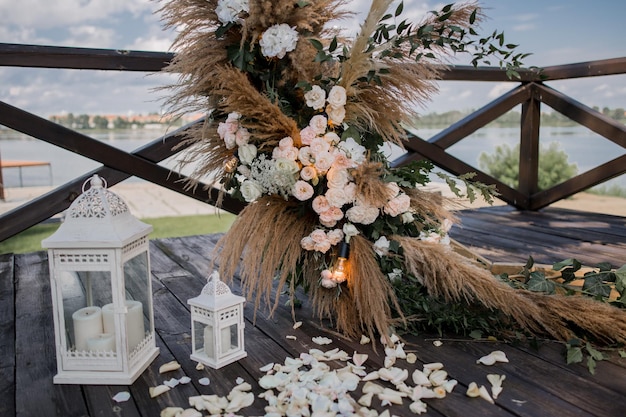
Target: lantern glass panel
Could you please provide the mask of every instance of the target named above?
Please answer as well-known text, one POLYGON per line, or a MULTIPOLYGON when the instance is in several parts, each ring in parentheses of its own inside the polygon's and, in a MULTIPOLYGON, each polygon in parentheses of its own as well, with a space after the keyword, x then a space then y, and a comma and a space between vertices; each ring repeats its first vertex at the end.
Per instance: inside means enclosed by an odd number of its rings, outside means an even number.
POLYGON ((112 302, 111 272, 105 271, 60 271, 58 275, 63 301, 63 305, 65 345, 68 351, 87 351, 114 350, 114 338, 107 336, 107 342, 103 345, 104 328, 102 316, 102 306, 112 302))
POLYGON ((131 352, 140 346, 152 328, 150 309, 151 310, 150 277, 147 252, 142 252, 124 263, 125 288, 125 292, 127 311, 127 332, 128 348, 131 352))
POLYGON ((223 346, 221 354, 223 355, 234 349, 239 349, 238 336, 238 327, 237 323, 235 323, 223 329, 222 330, 223 346))

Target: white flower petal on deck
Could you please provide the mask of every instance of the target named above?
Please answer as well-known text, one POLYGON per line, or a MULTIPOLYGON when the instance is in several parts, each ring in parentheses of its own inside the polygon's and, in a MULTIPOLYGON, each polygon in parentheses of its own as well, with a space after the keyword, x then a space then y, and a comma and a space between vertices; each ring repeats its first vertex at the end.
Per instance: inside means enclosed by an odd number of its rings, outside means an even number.
POLYGON ((120 402, 124 402, 129 400, 130 398, 130 393, 126 391, 123 391, 119 392, 114 396, 111 398, 115 401, 119 403, 120 402))
POLYGON ((160 416, 161 417, 175 417, 177 416, 184 411, 184 409, 180 407, 167 407, 161 411, 160 416))
POLYGON ((477 360, 477 363, 485 365, 490 366, 496 363, 497 362, 501 362, 508 363, 509 361, 506 355, 503 351, 494 351, 487 355, 483 356, 477 360))
POLYGON ((210 385, 210 379, 206 377, 199 379, 200 380, 198 382, 202 385, 206 386, 210 385))
POLYGON ((155 387, 149 387, 149 394, 151 398, 155 398, 155 397, 164 393, 170 390, 170 387, 169 387, 165 385, 159 385, 155 387))
POLYGON ((159 372, 160 374, 177 370, 181 368, 181 366, 176 360, 169 362, 164 364, 159 367, 159 372))
POLYGON ((293 324, 295 325, 292 326, 294 330, 299 328, 300 326, 301 328, 302 322, 303 321, 299 321, 293 324))
POLYGON ((332 340, 328 338, 321 336, 317 336, 319 337, 313 337, 312 340, 315 343, 319 345, 326 345, 332 343, 332 340))

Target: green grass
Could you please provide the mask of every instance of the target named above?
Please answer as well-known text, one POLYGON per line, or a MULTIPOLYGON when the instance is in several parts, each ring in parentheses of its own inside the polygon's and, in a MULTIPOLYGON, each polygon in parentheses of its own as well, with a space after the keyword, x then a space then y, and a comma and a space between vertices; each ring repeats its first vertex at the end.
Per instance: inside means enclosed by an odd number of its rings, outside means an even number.
MULTIPOLYGON (((218 215, 188 216, 166 217, 158 218, 142 219, 142 221, 153 226, 154 230, 150 233, 149 238, 151 239, 197 235, 226 232, 229 228, 237 216, 227 213, 218 215)), ((43 250, 41 246, 41 241, 49 236, 56 231, 61 223, 47 223, 34 226, 4 241, 0 242, 0 254, 9 253, 25 253, 43 250)))

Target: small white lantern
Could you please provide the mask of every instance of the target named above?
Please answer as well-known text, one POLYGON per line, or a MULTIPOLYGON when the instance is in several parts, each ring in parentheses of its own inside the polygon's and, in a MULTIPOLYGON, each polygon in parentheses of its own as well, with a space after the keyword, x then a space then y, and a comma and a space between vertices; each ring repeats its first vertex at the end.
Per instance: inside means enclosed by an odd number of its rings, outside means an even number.
POLYGON ((148 236, 153 227, 142 222, 131 215, 125 202, 116 194, 107 190, 102 178, 95 175, 83 184, 83 192, 67 210, 64 221, 55 233, 42 241, 42 246, 48 250, 58 372, 53 383, 69 384, 130 385, 147 367, 159 353, 155 340, 148 236), (85 190, 90 181, 91 187, 85 190))
POLYGON ((220 280, 218 272, 214 271, 210 276, 200 295, 187 301, 191 307, 192 352, 191 359, 217 369, 247 356, 244 347, 244 329, 243 306, 246 298, 232 294, 228 286, 220 280))

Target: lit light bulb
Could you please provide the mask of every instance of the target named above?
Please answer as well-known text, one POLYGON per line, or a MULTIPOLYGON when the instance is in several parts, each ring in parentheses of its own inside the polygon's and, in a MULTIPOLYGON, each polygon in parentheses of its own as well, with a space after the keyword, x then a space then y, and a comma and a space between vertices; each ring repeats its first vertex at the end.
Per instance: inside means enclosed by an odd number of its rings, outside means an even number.
POLYGON ((346 280, 347 264, 348 261, 347 258, 341 257, 339 257, 333 269, 332 274, 332 279, 338 282, 342 282, 346 280))
POLYGON ((332 271, 332 279, 339 283, 344 282, 347 278, 349 247, 348 243, 342 240, 339 250, 338 256, 335 264, 332 271))

